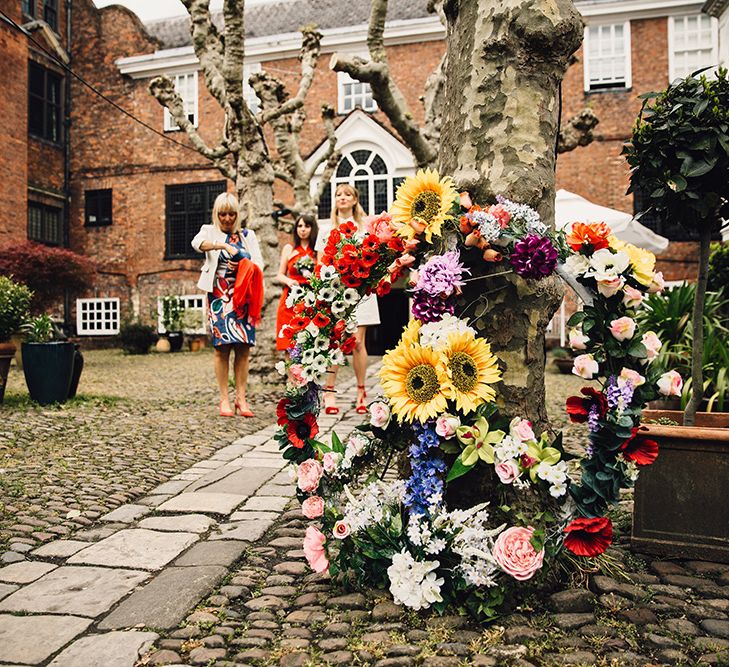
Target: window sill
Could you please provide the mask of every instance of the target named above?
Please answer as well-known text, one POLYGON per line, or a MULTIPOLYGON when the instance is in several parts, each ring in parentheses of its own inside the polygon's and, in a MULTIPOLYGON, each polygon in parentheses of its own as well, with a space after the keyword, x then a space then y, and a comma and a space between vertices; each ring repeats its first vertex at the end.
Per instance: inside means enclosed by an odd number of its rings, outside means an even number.
POLYGON ((43 144, 56 149, 61 150, 64 148, 64 141, 57 142, 46 138, 41 136, 35 135, 30 132, 28 133, 28 137, 43 144))
POLYGON ((604 94, 624 94, 632 92, 632 86, 630 87, 618 87, 612 88, 592 89, 584 91, 585 96, 597 95, 604 94))

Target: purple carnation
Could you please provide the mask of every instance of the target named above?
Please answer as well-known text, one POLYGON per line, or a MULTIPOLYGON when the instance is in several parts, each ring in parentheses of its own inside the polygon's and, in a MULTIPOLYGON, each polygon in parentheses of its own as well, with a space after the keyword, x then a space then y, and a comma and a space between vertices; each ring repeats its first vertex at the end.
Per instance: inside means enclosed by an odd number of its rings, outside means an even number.
POLYGON ((446 313, 453 314, 455 310, 455 305, 450 300, 446 300, 438 297, 432 297, 424 292, 416 292, 413 297, 413 301, 412 312, 414 317, 424 323, 427 323, 441 320, 446 313))
POLYGON ((464 284, 462 279, 463 273, 470 273, 460 262, 459 251, 453 250, 440 255, 432 257, 419 271, 418 281, 414 289, 415 292, 424 292, 432 296, 451 296, 457 288, 464 284))
POLYGON ((516 273, 526 279, 541 279, 552 274, 556 268, 558 255, 557 251, 550 239, 546 237, 531 234, 516 242, 510 257, 510 261, 516 273))

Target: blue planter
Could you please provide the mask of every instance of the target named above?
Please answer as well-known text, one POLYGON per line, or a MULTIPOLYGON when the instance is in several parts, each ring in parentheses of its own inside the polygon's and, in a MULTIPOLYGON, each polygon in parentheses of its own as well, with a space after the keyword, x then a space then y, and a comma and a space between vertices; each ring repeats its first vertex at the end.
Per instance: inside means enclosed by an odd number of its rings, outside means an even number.
POLYGON ((22 347, 23 369, 31 400, 43 405, 65 402, 68 398, 74 369, 75 348, 73 343, 67 342, 29 343, 23 342, 22 347))

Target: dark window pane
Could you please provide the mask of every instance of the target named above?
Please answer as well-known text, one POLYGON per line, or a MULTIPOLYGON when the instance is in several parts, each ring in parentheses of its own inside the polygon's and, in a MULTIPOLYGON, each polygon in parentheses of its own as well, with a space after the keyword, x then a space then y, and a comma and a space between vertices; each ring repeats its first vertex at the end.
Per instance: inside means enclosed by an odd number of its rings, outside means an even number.
POLYGON ((358 164, 366 164, 367 161, 372 151, 366 150, 356 150, 351 153, 351 157, 354 162, 358 164))
POLYGON ((336 175, 338 177, 345 177, 350 174, 352 169, 352 165, 347 156, 344 156, 341 160, 337 168, 336 175))
POLYGON ((29 203, 28 208, 28 238, 32 240, 41 240, 42 232, 42 208, 38 205, 29 203))
POLYGON ((60 208, 40 204, 33 202, 28 202, 28 239, 59 246, 62 242, 62 213, 60 208))
POLYGON ((29 87, 30 93, 43 99, 45 92, 45 82, 44 69, 35 63, 31 62, 29 66, 29 87))
MULTIPOLYGON (((329 219, 331 215, 331 205, 332 201, 331 185, 326 188, 320 199, 318 207, 318 212, 317 214, 319 219, 329 219)), ((342 163, 347 162, 344 159, 342 163)))
POLYGON ((396 197, 397 195, 397 190, 400 185, 404 182, 405 178, 406 177, 395 177, 391 180, 393 180, 393 196, 396 197))
POLYGON ((377 214, 388 209, 387 186, 387 179, 374 180, 374 199, 373 214, 377 214))
POLYGON ((85 192, 85 226, 106 226, 112 224, 112 189, 104 189, 102 190, 89 190, 85 192))
POLYGON ((370 166, 374 174, 387 174, 387 169, 385 163, 379 155, 375 155, 372 161, 370 166))
POLYGON ((202 225, 210 222, 212 209, 215 198, 227 189, 224 180, 216 182, 166 186, 166 238, 167 258, 197 258, 198 254, 192 249, 190 242, 202 225))
POLYGON ((369 198, 369 180, 358 180, 354 184, 359 193, 359 201, 366 214, 370 214, 369 198))
POLYGON ((29 65, 29 81, 28 118, 29 134, 56 142, 60 142, 62 135, 62 87, 62 78, 56 74, 32 62, 29 65))
POLYGON ((35 0, 22 0, 21 7, 22 5, 22 12, 27 15, 33 17, 35 16, 35 0))
POLYGON ((53 30, 57 30, 57 0, 44 0, 44 19, 53 30))

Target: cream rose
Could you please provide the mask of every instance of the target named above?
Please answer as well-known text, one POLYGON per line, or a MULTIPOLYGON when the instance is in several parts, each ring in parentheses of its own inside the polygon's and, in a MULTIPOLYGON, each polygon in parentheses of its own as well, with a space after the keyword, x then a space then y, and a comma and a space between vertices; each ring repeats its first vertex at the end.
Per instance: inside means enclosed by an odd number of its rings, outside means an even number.
POLYGON ((456 429, 461 425, 459 417, 447 414, 444 414, 437 418, 435 428, 436 434, 445 439, 451 439, 456 433, 456 429))
POLYGON ((579 328, 575 328, 570 330, 569 335, 569 346, 574 350, 586 350, 586 345, 589 341, 589 339, 579 328))
POLYGON ((374 427, 384 429, 389 425, 391 418, 391 411, 389 405, 381 401, 378 401, 371 404, 370 409, 370 424, 374 427))
POLYGON ((503 484, 512 484, 514 480, 518 478, 520 473, 518 465, 514 460, 508 460, 498 463, 495 467, 495 471, 500 480, 503 484))
POLYGON ((662 346, 662 344, 655 332, 650 331, 642 335, 642 342, 646 349, 647 353, 647 358, 649 361, 655 359, 658 355, 662 346))
POLYGON ((636 328, 636 322, 630 317, 625 316, 611 321, 609 329, 611 333, 616 340, 622 341, 633 338, 636 328))
POLYGON ((598 373, 599 369, 599 365, 591 354, 578 355, 574 360, 572 373, 585 379, 592 379, 594 375, 598 373))
POLYGON ((669 397, 671 396, 680 397, 681 395, 683 384, 683 379, 677 371, 671 370, 662 375, 657 382, 658 391, 663 395, 669 397))

